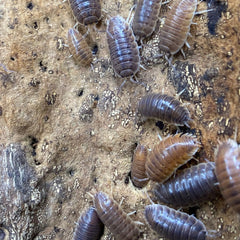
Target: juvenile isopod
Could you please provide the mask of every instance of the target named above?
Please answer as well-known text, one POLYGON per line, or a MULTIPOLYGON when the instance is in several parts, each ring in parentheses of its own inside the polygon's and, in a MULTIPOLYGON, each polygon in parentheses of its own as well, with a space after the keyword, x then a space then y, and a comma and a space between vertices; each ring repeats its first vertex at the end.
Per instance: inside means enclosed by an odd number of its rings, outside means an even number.
POLYGON ((207 240, 207 231, 205 225, 199 220, 193 216, 176 210, 163 205, 153 204, 154 205, 149 205, 145 207, 145 217, 150 227, 162 237, 172 240, 207 240))
POLYGON ((148 153, 148 149, 144 146, 139 144, 136 149, 133 156, 133 160, 131 168, 131 177, 133 184, 137 187, 141 188, 145 186, 148 182, 149 180, 146 174, 145 170, 145 165, 147 158, 148 153))
POLYGON ((96 23, 101 19, 101 4, 100 0, 69 0, 69 1, 73 14, 77 20, 80 24, 87 25, 91 24, 96 23))
POLYGON ((218 180, 221 193, 228 204, 240 215, 240 148, 236 141, 230 139, 221 143, 220 143, 216 151, 215 157, 216 169, 216 175, 218 180))
MULTIPOLYGON (((192 25, 194 14, 195 16, 198 0, 174 0, 170 10, 168 11, 163 25, 159 32, 159 48, 163 51, 172 55, 176 54, 180 50, 182 50, 183 45, 186 44, 186 46, 190 48, 190 47, 187 41, 187 38, 189 34, 191 23, 192 25)), ((182 52, 184 55, 183 51, 182 52)))
POLYGON ((76 30, 72 28, 68 30, 68 40, 69 50, 73 57, 77 63, 83 66, 88 66, 92 63, 93 59, 93 57, 91 49, 87 43, 83 35, 76 30))
POLYGON ((127 22, 120 16, 116 16, 111 18, 108 22, 107 27, 107 40, 110 53, 110 57, 113 68, 117 76, 124 78, 132 78, 136 74, 139 69, 140 65, 140 59, 138 46, 134 36, 132 30, 127 22))
POLYGON ((90 207, 87 211, 82 214, 78 220, 77 223, 74 235, 73 240, 100 240, 101 236, 103 235, 104 229, 104 225, 101 220, 100 220, 94 207, 90 207))
POLYGON ((166 137, 156 145, 155 145, 153 149, 149 154, 145 165, 146 169, 147 176, 152 180, 160 183, 164 182, 181 166, 191 159, 194 154, 198 151, 200 144, 195 136, 188 134, 174 134, 176 135, 166 137))
POLYGON ((206 163, 201 163, 195 166, 186 169, 174 177, 162 184, 157 184, 155 187, 154 192, 156 196, 161 203, 170 204, 174 207, 185 207, 196 206, 204 202, 212 199, 219 195, 219 188, 217 179, 215 173, 215 163, 211 162, 206 163))
POLYGON ((136 225, 131 219, 122 209, 117 203, 106 194, 102 192, 98 192, 94 197, 94 201, 96 209, 97 212, 99 217, 104 224, 116 238, 116 239, 123 240, 133 240, 138 239, 140 233, 136 225))
POLYGON ((148 37, 154 32, 159 15, 162 0, 139 0, 136 8, 132 24, 132 28, 135 35, 137 37, 140 39, 146 38, 148 37))
POLYGON ((192 121, 190 114, 187 108, 181 104, 182 103, 173 97, 165 94, 152 93, 145 96, 141 98, 138 104, 138 112, 145 118, 152 118, 178 126, 182 126, 185 125, 189 127, 189 125, 192 121))

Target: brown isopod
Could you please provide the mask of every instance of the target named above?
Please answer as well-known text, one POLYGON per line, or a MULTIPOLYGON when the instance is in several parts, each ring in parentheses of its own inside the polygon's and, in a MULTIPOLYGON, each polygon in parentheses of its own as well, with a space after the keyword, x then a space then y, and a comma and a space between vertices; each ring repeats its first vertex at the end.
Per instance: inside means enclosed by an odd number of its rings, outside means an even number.
POLYGON ((138 239, 140 233, 139 230, 136 225, 131 219, 114 200, 110 198, 107 194, 102 192, 99 192, 95 194, 94 199, 94 203, 99 217, 106 227, 109 229, 116 239, 123 240, 133 240, 138 239))
POLYGON ((154 32, 159 15, 162 0, 139 0, 136 8, 132 24, 132 28, 135 35, 137 37, 141 39, 149 37, 153 32, 154 32))
POLYGON ((108 22, 107 27, 107 40, 110 53, 111 62, 114 70, 117 76, 124 78, 128 78, 132 79, 132 77, 136 74, 139 69, 140 65, 140 59, 138 46, 134 36, 132 30, 127 22, 120 16, 116 16, 111 18, 108 22))
POLYGON ((100 240, 100 239, 104 232, 104 225, 101 220, 100 220, 94 207, 90 207, 86 212, 82 214, 78 220, 75 231, 74 235, 73 240, 100 240))
POLYGON ((155 187, 154 192, 156 196, 161 203, 170 204, 174 207, 185 207, 196 206, 204 202, 212 199, 219 195, 219 188, 217 179, 215 173, 215 163, 211 162, 206 163, 201 163, 195 166, 186 169, 174 177, 162 184, 157 184, 155 187))
POLYGON ((145 207, 145 217, 150 227, 162 237, 172 240, 206 240, 208 235, 205 225, 199 220, 193 216, 176 210, 163 205, 153 204, 154 205, 149 205, 145 207))
POLYGON ((138 112, 145 118, 152 118, 160 120, 164 122, 178 126, 182 126, 185 125, 189 128, 189 124, 193 121, 190 116, 190 114, 187 108, 179 101, 173 97, 165 94, 152 93, 145 96, 141 98, 138 104, 138 112))
POLYGON ((101 4, 100 0, 69 0, 70 5, 73 12, 73 14, 79 23, 84 25, 88 25, 93 23, 97 23, 101 18, 101 4))
POLYGON ((92 51, 91 50, 84 37, 76 30, 72 28, 68 30, 68 40, 69 50, 73 57, 77 63, 83 66, 88 66, 92 63, 93 59, 92 51))
POLYGON ((216 170, 216 175, 218 180, 221 193, 228 204, 240 215, 240 148, 236 141, 230 139, 223 142, 218 145, 215 156, 216 170))
POLYGON ((131 168, 131 178, 133 183, 136 187, 140 188, 144 187, 148 183, 149 179, 146 174, 145 169, 145 165, 147 158, 148 153, 148 149, 144 146, 139 144, 136 149, 133 156, 133 160, 131 168))
POLYGON ((169 136, 165 138, 156 145, 155 145, 153 149, 149 154, 145 165, 146 169, 147 176, 152 180, 161 183, 165 181, 181 166, 191 159, 194 154, 198 151, 200 144, 195 136, 188 134, 183 134, 179 133, 181 134, 176 134, 172 136, 169 136))
MULTIPOLYGON (((187 41, 187 37, 188 37, 193 18, 196 12, 197 5, 199 0, 177 0, 173 2, 170 10, 168 11, 167 16, 163 25, 159 32, 159 49, 172 55, 176 54, 180 49, 181 51, 184 44, 188 47, 190 47, 187 41)), ((184 54, 182 50, 183 55, 184 54)))

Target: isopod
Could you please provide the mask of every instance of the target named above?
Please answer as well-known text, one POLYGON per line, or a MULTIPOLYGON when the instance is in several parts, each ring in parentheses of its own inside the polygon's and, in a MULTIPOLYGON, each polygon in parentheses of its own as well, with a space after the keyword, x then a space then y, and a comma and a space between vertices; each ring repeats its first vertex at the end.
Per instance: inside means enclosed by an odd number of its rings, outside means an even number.
POLYGON ((195 166, 186 169, 179 174, 175 177, 170 179, 162 184, 157 184, 155 187, 154 192, 158 199, 161 203, 170 204, 174 207, 185 207, 196 206, 215 197, 219 194, 219 188, 217 179, 215 173, 215 163, 211 162, 206 163, 201 163, 195 166))
POLYGON ((87 66, 91 64, 93 60, 93 57, 92 52, 85 39, 84 40, 84 36, 76 30, 72 28, 68 30, 68 40, 69 50, 76 62, 83 66, 87 66))
POLYGON ((80 24, 87 25, 91 24, 96 23, 101 19, 101 4, 100 0, 69 0, 69 1, 73 14, 77 20, 80 24))
POLYGON ((198 151, 200 144, 195 136, 188 134, 174 134, 176 135, 166 137, 156 145, 155 145, 153 149, 149 154, 145 165, 146 169, 147 176, 152 180, 161 183, 165 181, 181 166, 191 159, 194 154, 198 151))
POLYGON ((230 139, 219 144, 215 154, 216 171, 216 175, 218 180, 221 193, 226 201, 236 212, 240 214, 240 158, 240 148, 236 141, 230 139))
POLYGON ((148 182, 149 180, 146 174, 145 169, 145 165, 147 158, 148 153, 148 149, 144 146, 139 144, 136 149, 134 153, 133 160, 131 168, 131 177, 133 184, 137 187, 141 188, 145 186, 148 182))
POLYGON ((189 127, 189 125, 192 121, 190 114, 187 108, 181 104, 182 103, 173 97, 165 94, 152 93, 152 94, 145 95, 145 96, 141 98, 138 104, 138 112, 145 118, 152 118, 160 120, 164 122, 178 126, 182 126, 185 125, 189 127))
POLYGON ((74 235, 73 240, 99 240, 103 234, 104 230, 104 225, 101 220, 100 220, 94 207, 90 207, 89 209, 80 216, 77 222, 77 224, 74 235))
POLYGON ((94 199, 95 206, 99 217, 104 224, 118 240, 133 240, 138 239, 139 234, 140 234, 139 230, 136 225, 131 219, 122 209, 117 203, 106 194, 102 192, 99 192, 95 194, 94 199))
POLYGON ((159 49, 172 55, 176 54, 181 49, 185 43, 187 47, 191 48, 190 47, 187 41, 187 38, 189 34, 191 24, 197 8, 198 0, 177 0, 173 2, 173 3, 169 11, 162 27, 159 32, 159 49))
POLYGON ((153 204, 154 205, 149 205, 145 207, 145 217, 147 221, 151 228, 155 231, 162 237, 173 240, 205 240, 207 237, 207 231, 205 225, 199 220, 193 216, 176 210, 163 205, 153 204))
POLYGON ((107 40, 110 53, 110 57, 113 68, 117 76, 124 78, 132 77, 136 74, 139 69, 140 65, 140 59, 138 46, 132 30, 126 21, 120 16, 116 16, 111 18, 108 22, 107 27, 107 40))
POLYGON ((154 32, 159 15, 162 0, 139 0, 136 8, 133 20, 132 27, 134 34, 139 38, 146 38, 148 37, 154 32))

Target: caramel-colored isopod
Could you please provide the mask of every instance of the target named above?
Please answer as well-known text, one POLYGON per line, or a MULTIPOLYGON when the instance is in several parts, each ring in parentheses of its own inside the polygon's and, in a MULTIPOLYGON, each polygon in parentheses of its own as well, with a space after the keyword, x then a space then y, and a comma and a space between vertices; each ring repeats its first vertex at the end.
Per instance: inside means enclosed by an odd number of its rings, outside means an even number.
POLYGON ((145 38, 149 36, 154 32, 159 15, 162 0, 139 0, 136 8, 132 24, 132 28, 134 33, 136 37, 141 38, 145 38))
POLYGON ((123 78, 133 77, 139 69, 140 65, 140 59, 138 46, 134 36, 132 30, 127 22, 120 16, 116 16, 111 18, 108 22, 107 27, 107 40, 110 53, 111 62, 116 75, 123 78))
POLYGON ((196 206, 206 201, 210 200, 214 198, 220 194, 218 183, 215 173, 215 163, 211 162, 206 163, 201 163, 195 166, 186 169, 174 177, 162 184, 158 184, 155 186, 154 193, 158 199, 162 203, 169 204, 174 207, 185 207, 196 206))
POLYGON ((152 118, 178 126, 182 126, 185 125, 189 127, 189 123, 193 122, 192 121, 190 114, 187 108, 181 104, 182 103, 173 97, 165 94, 152 93, 152 94, 145 95, 145 96, 141 98, 138 104, 138 111, 143 117, 148 118, 152 118))
POLYGON ((207 240, 207 231, 205 225, 199 220, 193 216, 176 210, 163 205, 153 204, 154 205, 149 205, 145 207, 145 217, 148 223, 152 229, 158 233, 161 237, 166 238, 172 240, 207 240))
POLYGON ((101 16, 101 5, 100 0, 69 0, 70 5, 73 12, 73 14, 79 23, 84 25, 88 25, 94 23, 96 23, 100 20, 101 16))
POLYGON ((133 160, 131 168, 131 179, 134 185, 139 188, 145 187, 149 180, 146 174, 145 170, 145 165, 147 158, 148 153, 148 149, 144 146, 139 144, 136 149, 133 156, 133 160))
POLYGON ((83 66, 88 66, 92 63, 93 59, 92 52, 89 46, 83 36, 76 30, 72 28, 68 30, 68 40, 69 50, 73 57, 77 63, 83 66))
POLYGON ((177 134, 175 135, 166 137, 156 145, 154 147, 152 151, 148 155, 147 161, 145 166, 147 175, 151 180, 161 183, 165 181, 181 166, 191 159, 194 154, 198 151, 200 144, 195 136, 188 134, 177 134))
POLYGON ((240 148, 236 141, 230 139, 221 143, 220 143, 216 151, 215 156, 216 170, 216 174, 219 184, 220 190, 224 198, 229 205, 240 215, 240 148))
POLYGON ((100 240, 100 239, 103 234, 104 230, 104 225, 101 220, 100 220, 94 207, 90 207, 86 212, 81 215, 77 222, 77 223, 74 235, 73 240, 100 240))
POLYGON ((116 238, 116 239, 121 240, 133 240, 138 239, 140 233, 136 225, 131 219, 114 200, 110 198, 107 194, 102 192, 98 192, 94 197, 94 203, 99 217, 104 224, 116 238))
POLYGON ((168 12, 163 25, 159 32, 159 48, 164 51, 173 55, 177 53, 183 46, 185 43, 188 47, 187 39, 195 12, 198 4, 198 0, 175 0, 172 5, 171 8, 168 12))

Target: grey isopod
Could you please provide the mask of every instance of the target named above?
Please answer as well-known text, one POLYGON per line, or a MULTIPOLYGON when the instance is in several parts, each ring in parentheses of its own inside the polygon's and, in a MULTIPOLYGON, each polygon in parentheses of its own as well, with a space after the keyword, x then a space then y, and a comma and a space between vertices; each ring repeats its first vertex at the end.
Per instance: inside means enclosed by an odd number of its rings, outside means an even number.
POLYGON ((83 66, 88 66, 92 63, 93 59, 93 57, 92 52, 83 35, 73 28, 70 28, 68 32, 68 40, 69 50, 73 57, 76 61, 79 64, 83 66))
POLYGON ((158 199, 162 203, 169 204, 174 207, 185 207, 196 206, 204 202, 212 199, 216 197, 220 193, 217 179, 215 173, 215 163, 211 162, 201 163, 186 169, 174 177, 162 184, 158 184, 155 186, 154 193, 158 199))
POLYGON ((77 20, 80 24, 87 25, 91 24, 96 23, 101 19, 101 4, 100 0, 69 0, 70 5, 73 12, 73 14, 77 20))
POLYGON ((152 118, 178 126, 182 126, 185 125, 189 127, 189 125, 192 121, 190 114, 187 108, 181 104, 182 103, 173 97, 165 94, 152 93, 152 94, 145 95, 145 96, 141 98, 138 104, 138 111, 143 117, 148 118, 152 118))
POLYGON ((149 37, 153 32, 154 32, 159 15, 162 0, 139 0, 136 8, 132 24, 132 28, 134 33, 136 37, 141 39, 149 37))
POLYGON ((151 228, 155 231, 162 237, 172 240, 206 240, 207 236, 207 231, 205 225, 199 220, 193 216, 176 210, 163 205, 153 204, 154 205, 149 205, 145 207, 145 217, 147 221, 151 228))
POLYGON ((82 214, 79 218, 77 222, 76 228, 74 234, 73 240, 100 240, 101 236, 103 235, 104 229, 104 224, 103 224, 98 216, 96 211, 94 207, 91 207, 87 209, 87 211, 82 214))
POLYGON ((94 203, 99 217, 106 227, 109 229, 116 239, 123 240, 134 240, 138 239, 140 233, 136 225, 131 219, 114 200, 110 198, 107 194, 102 192, 99 192, 95 194, 94 199, 94 203))
POLYGON ((110 53, 111 62, 114 70, 117 76, 124 78, 131 78, 136 74, 139 69, 140 65, 140 59, 138 46, 132 30, 127 22, 120 16, 116 16, 111 18, 108 22, 107 27, 107 40, 110 53))

